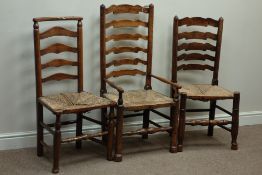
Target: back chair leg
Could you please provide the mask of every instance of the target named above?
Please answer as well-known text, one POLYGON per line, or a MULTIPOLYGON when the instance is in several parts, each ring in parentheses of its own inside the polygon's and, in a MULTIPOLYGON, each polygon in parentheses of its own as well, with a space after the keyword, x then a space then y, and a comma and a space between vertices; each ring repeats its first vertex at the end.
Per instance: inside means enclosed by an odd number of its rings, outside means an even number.
POLYGON ((43 146, 41 142, 43 142, 43 128, 41 124, 39 123, 43 123, 43 106, 39 103, 37 103, 37 107, 36 111, 37 109, 36 115, 37 113, 37 155, 40 156, 38 157, 43 156, 43 146))
POLYGON ((59 114, 56 115, 55 130, 53 144, 53 167, 52 172, 54 173, 58 173, 59 171, 59 161, 60 155, 61 139, 61 130, 60 132, 61 124, 61 118, 60 120, 61 115, 59 114))
POLYGON ((108 124, 108 132, 107 147, 107 160, 111 161, 113 158, 112 159, 113 144, 114 128, 114 107, 110 107, 109 117, 108 124))
MULTIPOLYGON (((76 136, 78 136, 82 135, 82 125, 83 119, 82 118, 82 114, 77 114, 76 130, 76 136)), ((82 140, 77 140, 76 143, 76 147, 77 149, 81 149, 82 145, 82 140)))
POLYGON ((181 93, 180 105, 179 120, 178 138, 178 152, 182 152, 183 150, 183 143, 185 130, 185 126, 186 110, 186 106, 187 94, 185 93, 181 93))
POLYGON ((122 161, 122 141, 123 125, 123 108, 122 106, 118 106, 117 109, 117 117, 116 132, 116 136, 115 153, 115 161, 118 162, 122 161))
POLYGON ((173 121, 171 123, 172 131, 171 129, 171 133, 170 152, 172 153, 177 153, 178 149, 177 148, 177 143, 178 123, 178 119, 179 111, 178 113, 179 108, 179 104, 177 101, 174 107, 173 105, 171 108, 171 119, 169 120, 173 121))
MULTIPOLYGON (((107 118, 107 108, 103 108, 102 110, 101 108, 101 116, 102 128, 102 132, 106 131, 108 126, 107 125, 107 121, 108 123, 107 118)), ((103 135, 102 138, 103 143, 106 144, 107 142, 108 136, 107 135, 103 135)))
POLYGON ((240 98, 240 94, 239 92, 235 92, 234 95, 233 102, 232 123, 232 129, 231 134, 232 138, 231 147, 232 150, 237 150, 238 148, 237 140, 239 125, 239 106, 240 98))
MULTIPOLYGON (((210 103, 209 119, 210 120, 214 120, 215 118, 216 103, 216 100, 211 100, 210 103)), ((210 125, 209 123, 208 130, 208 134, 206 135, 210 136, 213 136, 214 125, 210 125)))
MULTIPOLYGON (((147 110, 144 110, 143 113, 143 128, 147 129, 149 126, 149 118, 150 112, 147 108, 147 110)), ((143 140, 144 139, 147 139, 148 137, 148 133, 146 133, 142 135, 143 140)))

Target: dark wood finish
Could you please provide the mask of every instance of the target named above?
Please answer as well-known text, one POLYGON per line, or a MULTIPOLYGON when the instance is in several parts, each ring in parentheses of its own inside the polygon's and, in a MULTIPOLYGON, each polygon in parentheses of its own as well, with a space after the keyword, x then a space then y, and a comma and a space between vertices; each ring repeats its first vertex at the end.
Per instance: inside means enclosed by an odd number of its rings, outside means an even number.
MULTIPOLYGON (((157 80, 170 86, 176 93, 173 93, 174 97, 178 97, 177 92, 180 86, 170 81, 152 74, 152 59, 153 37, 153 30, 154 8, 152 4, 146 7, 123 4, 124 5, 114 5, 107 8, 103 5, 100 6, 100 62, 101 84, 100 92, 101 96, 107 92, 106 85, 110 86, 118 91, 118 97, 116 111, 117 115, 116 120, 115 158, 115 161, 122 161, 122 137, 137 134, 142 136, 142 138, 148 138, 148 134, 167 131, 171 133, 170 144, 170 152, 177 152, 177 145, 176 140, 177 134, 178 118, 177 111, 179 110, 178 105, 174 105, 173 101, 169 104, 149 105, 144 105, 126 108, 123 104, 123 93, 125 93, 123 88, 108 80, 110 78, 116 78, 121 76, 130 75, 134 76, 141 75, 145 75, 145 82, 144 89, 148 90, 152 89, 151 82, 152 77, 157 80), (131 113, 124 115, 127 110, 136 112, 143 111, 143 124, 142 128, 135 131, 131 131, 123 133, 123 122, 124 118, 131 117, 141 116, 141 113, 131 113), (162 127, 156 123, 150 122, 150 110, 158 114, 163 117, 170 119, 170 118, 174 121, 170 127, 162 127), (118 14, 120 13, 126 13, 137 14, 138 18, 135 20, 116 18, 114 14, 118 14), (154 110, 155 108, 169 107, 173 109, 173 112, 171 117, 154 110), (118 54, 120 53, 125 53, 125 56, 116 58, 114 56, 112 61, 107 61, 108 54, 118 54), (146 59, 144 60, 133 55, 139 52, 143 52, 147 54, 146 59), (114 31, 119 30, 121 27, 121 34, 106 35, 107 30, 114 31), (130 39, 133 44, 122 46, 120 42, 116 45, 116 41, 122 41, 124 39, 126 44, 130 39), (129 31, 125 32, 126 27, 138 28, 137 29, 134 34, 129 31), (138 42, 144 42, 147 47, 142 49, 138 42), (132 65, 131 69, 126 68, 121 70, 122 65, 129 66, 127 65, 132 65), (144 30, 148 34, 139 34, 140 30, 144 30), (139 19, 140 15, 145 15, 143 21, 139 19), (107 48, 106 42, 110 42, 111 48, 107 48), (156 126, 155 128, 148 127, 150 123, 156 126), (108 21, 107 16, 110 12, 110 21, 108 21), (142 69, 136 65, 146 67, 142 69), (132 56, 128 56, 129 52, 131 52, 132 56), (113 69, 118 66, 118 69, 113 69)), ((103 115, 103 110, 100 115, 103 115)), ((174 102, 177 103, 178 99, 174 102)))
MULTIPOLYGON (((223 18, 219 18, 219 20, 215 20, 210 18, 194 17, 191 18, 187 17, 182 19, 178 19, 178 17, 174 17, 173 34, 173 47, 172 74, 172 81, 177 83, 177 75, 178 71, 182 70, 186 71, 193 70, 207 70, 211 71, 213 75, 210 85, 218 85, 218 76, 220 57, 222 39, 223 23, 223 18), (199 30, 192 29, 195 26, 205 26, 203 27, 211 26, 217 29, 217 33, 208 32, 208 27, 201 31, 204 28, 195 28, 199 30), (185 26, 190 26, 190 30, 193 32, 180 32, 180 26, 183 26, 183 31, 187 31, 185 26), (203 63, 207 61, 211 61, 211 65, 203 63), (195 39, 203 41, 197 43, 195 41, 195 39), (209 55, 209 52, 213 52, 214 56, 209 55), (201 64, 195 62, 197 61, 201 61, 201 64), (209 43, 211 42, 214 43, 215 40, 215 45, 209 43), (190 51, 190 53, 184 52, 186 51, 190 51), (179 64, 182 60, 183 62, 179 64), (192 64, 191 61, 194 61, 192 64)), ((180 109, 179 129, 178 144, 178 151, 183 151, 183 143, 185 128, 185 124, 194 126, 197 125, 208 126, 208 136, 213 136, 213 129, 215 125, 219 126, 227 131, 231 132, 232 142, 231 149, 237 149, 237 143, 236 139, 238 134, 238 125, 239 119, 238 115, 239 107, 239 93, 235 93, 234 97, 228 96, 223 96, 219 97, 213 96, 188 96, 184 93, 181 94, 180 109), (186 109, 186 101, 188 97, 193 100, 206 101, 210 101, 210 105, 209 109, 186 109), (208 120, 194 120, 186 121, 186 112, 209 112, 209 116, 208 120), (216 104, 218 100, 225 100, 229 99, 233 100, 233 112, 229 112, 229 111, 217 105, 216 104), (216 109, 218 109, 233 117, 231 121, 223 120, 215 120, 215 115, 216 109), (224 126, 230 124, 231 124, 231 128, 224 126)))
POLYGON ((41 18, 34 18, 34 40, 35 62, 36 91, 37 125, 37 156, 43 156, 43 147, 48 145, 44 141, 43 129, 45 129, 53 135, 53 164, 52 173, 59 173, 59 164, 61 143, 74 142, 77 149, 80 149, 82 145, 82 140, 91 140, 103 144, 107 147, 107 159, 112 161, 112 151, 114 127, 114 115, 113 108, 114 104, 100 105, 100 107, 90 107, 79 109, 70 109, 59 112, 55 111, 38 97, 44 97, 42 89, 45 82, 55 80, 57 81, 69 79, 73 79, 77 80, 77 90, 74 92, 83 92, 83 40, 82 17, 45 17, 41 18), (67 22, 71 20, 77 21, 76 32, 68 30, 59 26, 52 27, 44 32, 40 33, 39 28, 39 22, 50 21, 62 21, 67 22), (60 43, 56 43, 41 50, 40 46, 42 39, 47 39, 54 36, 74 37, 78 46, 74 47, 68 46, 60 43), (58 68, 62 66, 74 66, 78 69, 76 75, 73 75, 65 73, 58 73, 52 74, 46 77, 42 77, 42 70, 52 67, 58 68), (105 123, 83 116, 83 113, 100 108, 106 109, 107 107, 111 107, 109 116, 105 114, 106 121, 105 123), (53 59, 46 63, 42 63, 41 57, 50 53, 60 53, 62 52, 71 52, 76 53, 77 57, 69 60, 60 58, 53 59), (90 134, 83 134, 82 130, 83 118, 101 125, 103 128, 101 132, 90 134), (61 140, 61 127, 70 124, 76 124, 76 136, 68 138, 61 140), (45 107, 56 115, 56 119, 55 123, 47 124, 43 122, 43 107, 45 107), (62 114, 76 114, 76 120, 61 121, 62 114), (108 142, 104 143, 94 137, 106 136, 108 142))

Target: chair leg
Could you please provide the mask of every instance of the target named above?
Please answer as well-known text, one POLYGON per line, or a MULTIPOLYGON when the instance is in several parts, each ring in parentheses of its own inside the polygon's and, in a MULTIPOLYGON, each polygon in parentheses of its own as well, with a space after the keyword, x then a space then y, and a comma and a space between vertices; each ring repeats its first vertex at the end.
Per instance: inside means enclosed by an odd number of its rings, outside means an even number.
MULTIPOLYGON (((83 122, 82 118, 82 114, 77 114, 76 130, 76 136, 81 136, 82 134, 82 122, 83 122)), ((81 149, 82 145, 82 140, 77 140, 76 143, 76 145, 75 145, 77 149, 81 149)))
POLYGON ((187 95, 186 93, 182 93, 181 95, 180 104, 179 121, 178 138, 178 152, 182 152, 183 150, 183 143, 185 130, 185 126, 186 110, 186 105, 187 95))
POLYGON ((58 173, 59 171, 59 162, 60 154, 61 138, 61 130, 60 132, 61 125, 60 114, 57 114, 56 117, 55 127, 55 131, 53 143, 53 167, 52 172, 54 173, 58 173))
MULTIPOLYGON (((216 100, 212 100, 211 102, 210 100, 210 107, 209 116, 209 120, 214 120, 215 118, 215 114, 216 104, 216 100)), ((214 125, 209 125, 208 128, 208 134, 206 135, 210 136, 213 136, 213 133, 214 125)))
POLYGON ((175 106, 171 106, 171 123, 170 121, 172 129, 170 133, 171 133, 170 144, 170 152, 173 153, 177 153, 178 149, 177 148, 177 144, 178 122, 178 118, 179 112, 178 114, 179 106, 179 102, 177 99, 175 106))
POLYGON ((37 122, 37 154, 39 157, 43 156, 43 144, 42 146, 41 141, 43 141, 43 128, 40 123, 44 122, 43 121, 43 106, 39 103, 37 103, 36 113, 37 115, 37 120, 36 118, 37 122))
POLYGON ((108 124, 108 132, 107 147, 107 160, 111 161, 112 159, 113 144, 114 128, 114 107, 110 107, 110 110, 108 124))
MULTIPOLYGON (((147 110, 144 110, 143 113, 143 128, 147 129, 149 126, 149 118, 150 112, 147 108, 147 110)), ((146 133, 142 135, 143 140, 144 139, 147 139, 148 137, 148 133, 146 133)))
POLYGON ((115 161, 118 162, 122 161, 122 140, 123 124, 123 107, 119 106, 117 108, 117 117, 116 132, 116 136, 115 153, 115 161))
POLYGON ((232 121, 232 125, 231 138, 232 136, 231 149, 233 150, 237 150, 238 148, 237 140, 239 125, 239 106, 240 98, 240 94, 239 92, 235 92, 234 94, 233 103, 232 121))
MULTIPOLYGON (((102 128, 102 132, 106 131, 108 126, 107 125, 107 108, 103 108, 102 110, 101 108, 101 116, 102 128)), ((107 142, 108 136, 107 135, 103 135, 102 138, 103 143, 106 144, 107 142)))

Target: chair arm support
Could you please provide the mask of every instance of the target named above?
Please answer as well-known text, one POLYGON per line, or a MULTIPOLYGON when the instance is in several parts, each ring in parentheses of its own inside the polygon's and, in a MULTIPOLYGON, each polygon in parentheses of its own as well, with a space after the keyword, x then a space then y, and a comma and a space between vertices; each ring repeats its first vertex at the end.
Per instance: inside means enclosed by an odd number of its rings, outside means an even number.
POLYGON ((117 90, 119 94, 118 101, 118 105, 121 106, 123 105, 123 101, 122 94, 124 93, 124 89, 116 85, 112 82, 107 79, 104 79, 106 83, 112 87, 113 88, 117 90))
POLYGON ((170 81, 164 78, 156 76, 151 74, 150 76, 162 82, 170 85, 176 89, 181 89, 181 85, 178 84, 170 81))

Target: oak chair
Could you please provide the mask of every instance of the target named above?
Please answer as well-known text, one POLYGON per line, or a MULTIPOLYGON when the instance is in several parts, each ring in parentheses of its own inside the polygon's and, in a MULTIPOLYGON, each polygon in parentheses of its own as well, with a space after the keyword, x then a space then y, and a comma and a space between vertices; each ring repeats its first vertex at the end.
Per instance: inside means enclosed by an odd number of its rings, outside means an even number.
POLYGON ((213 76, 211 84, 196 84, 182 85, 182 87, 179 91, 181 95, 180 108, 179 133, 178 140, 178 151, 183 151, 183 144, 185 125, 189 125, 193 126, 197 125, 208 126, 208 136, 213 136, 213 127, 216 125, 230 132, 232 137, 231 148, 233 150, 238 150, 237 140, 239 121, 239 110, 240 92, 232 92, 219 86, 218 85, 218 75, 223 25, 223 18, 219 18, 219 20, 215 20, 210 18, 205 19, 200 17, 196 17, 179 19, 175 16, 174 20, 173 33, 173 52, 172 75, 172 81, 177 83, 177 75, 178 71, 199 70, 203 71, 206 70, 211 72, 213 76), (187 109, 186 107, 187 99, 203 101, 209 101, 211 106, 207 109, 187 109), (209 118, 206 120, 185 120, 186 116, 186 112, 209 112, 209 118), (231 112, 217 105, 217 100, 226 100, 229 99, 233 100, 233 108, 231 112), (218 109, 233 117, 231 121, 225 120, 215 120, 215 110, 218 109), (225 126, 231 123, 231 127, 225 126), (183 26, 185 31, 181 31, 183 26), (216 33, 213 32, 214 29, 216 33))
MULTIPOLYGON (((136 134, 142 135, 143 138, 147 138, 148 134, 152 134, 158 132, 168 131, 171 135, 170 152, 177 152, 177 143, 178 113, 179 107, 177 91, 179 87, 177 84, 152 74, 152 56, 153 34, 153 21, 154 7, 152 4, 146 7, 123 4, 121 5, 113 5, 107 8, 103 5, 101 5, 100 12, 100 41, 101 85, 101 96, 105 97, 117 103, 117 118, 116 133, 115 156, 115 161, 122 161, 122 136, 128 136, 136 134), (139 75, 145 76, 145 84, 143 90, 135 90, 123 91, 125 90, 108 79, 126 76, 137 76, 139 75), (123 132, 123 118, 135 117, 138 116, 143 116, 143 128, 135 131, 123 132), (173 98, 168 97, 151 89, 151 79, 152 77, 171 86, 174 90, 173 98), (170 126, 166 127, 161 126, 153 121, 149 119, 150 111, 156 113, 165 118, 171 119, 170 126), (171 107, 171 115, 170 117, 155 110, 155 108, 162 108, 165 107, 171 107), (130 43, 126 46, 116 44, 120 41, 126 41, 130 43), (107 92, 107 84, 118 92, 107 92), (138 41, 146 42, 147 48, 140 47, 138 41), (146 54, 146 59, 139 58, 139 53, 142 52, 146 54), (121 31, 121 33, 108 34, 110 30, 117 31, 121 31), (123 114, 124 111, 135 111, 135 113, 127 114, 123 114), (131 29, 137 29, 131 33, 126 31, 131 28, 131 29), (132 15, 136 15, 136 20, 130 19, 132 15), (145 31, 148 35, 141 34, 141 31, 145 31), (121 53, 134 55, 122 56, 121 53), (110 61, 108 57, 109 55, 114 57, 110 61), (157 127, 149 127, 149 124, 155 125, 157 127), (143 67, 146 71, 141 70, 139 66, 143 67), (122 15, 126 15, 126 18, 120 18, 122 15), (141 20, 141 17, 145 17, 147 20, 141 20), (114 45, 109 48, 108 44, 114 45), (128 67, 128 69, 121 67, 123 66, 128 67), (111 16, 111 20, 109 20, 109 15, 111 16)), ((102 111, 102 115, 106 115, 106 111, 102 111)))
POLYGON ((114 128, 113 123, 113 119, 114 115, 113 110, 114 103, 104 98, 96 96, 91 93, 83 91, 83 50, 82 17, 42 17, 33 19, 34 25, 34 40, 35 62, 36 88, 36 95, 37 135, 37 156, 43 156, 43 147, 49 147, 45 141, 44 143, 43 129, 45 129, 53 135, 53 166, 52 173, 59 173, 59 167, 60 147, 61 143, 76 142, 76 148, 81 149, 81 140, 90 140, 105 144, 107 140, 107 159, 112 160, 112 145, 114 128), (46 82, 53 81, 59 81, 62 80, 77 80, 77 91, 71 92, 63 92, 53 95, 43 95, 43 86, 46 82), (76 47, 72 47, 61 43, 55 43, 45 48, 41 48, 42 41, 54 36, 71 37, 76 41, 76 47), (55 73, 45 77, 42 76, 43 70, 47 71, 51 68, 63 66, 73 66, 78 69, 76 75, 61 73, 55 73), (88 134, 82 133, 82 125, 83 119, 102 125, 102 132, 88 134), (109 116, 103 116, 102 121, 99 121, 82 114, 95 109, 105 109, 110 106, 110 112, 109 116), (56 21, 60 23, 65 23, 75 27, 77 31, 73 31, 60 26, 54 26, 43 32, 39 30, 39 23, 46 22, 46 23, 50 21, 56 21), (76 136, 62 139, 61 136, 61 126, 70 124, 76 124, 76 136), (49 123, 51 124, 44 123, 43 116, 43 106, 55 115, 55 123, 49 123), (76 120, 61 121, 63 114, 76 114, 76 120), (68 52, 75 53, 77 58, 73 59, 64 58, 58 53, 63 53, 68 52), (50 61, 46 61, 44 56, 48 54, 59 54, 58 56, 50 61), (103 142, 95 137, 105 136, 103 142), (109 121, 107 124, 103 121, 109 121))

